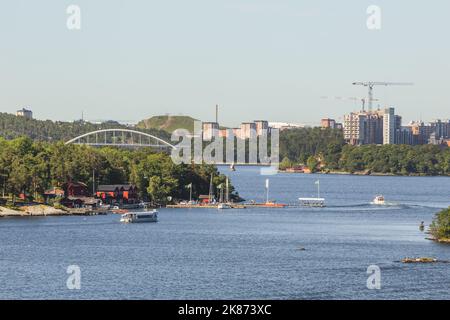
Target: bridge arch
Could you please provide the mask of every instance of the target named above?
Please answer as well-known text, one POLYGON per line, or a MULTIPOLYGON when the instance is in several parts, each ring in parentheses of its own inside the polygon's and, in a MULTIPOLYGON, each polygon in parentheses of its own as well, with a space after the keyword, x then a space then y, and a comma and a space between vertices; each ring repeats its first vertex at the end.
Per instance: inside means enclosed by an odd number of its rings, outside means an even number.
POLYGON ((80 144, 96 146, 114 146, 137 147, 145 147, 168 148, 176 149, 176 147, 160 138, 144 132, 128 129, 102 129, 83 134, 68 141, 64 144, 80 144), (138 136, 139 140, 138 142, 133 141, 134 136, 138 136), (91 136, 95 137, 95 141, 88 141, 91 136), (147 139, 147 143, 143 142, 142 138, 147 139), (98 135, 103 134, 100 141, 98 135))

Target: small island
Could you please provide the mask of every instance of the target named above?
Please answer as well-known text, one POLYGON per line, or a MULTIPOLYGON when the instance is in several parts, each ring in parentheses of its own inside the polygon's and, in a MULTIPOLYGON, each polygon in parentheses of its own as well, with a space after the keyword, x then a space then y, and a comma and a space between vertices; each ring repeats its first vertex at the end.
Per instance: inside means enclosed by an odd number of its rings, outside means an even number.
POLYGON ((450 243, 450 207, 437 213, 430 227, 430 232, 432 236, 432 240, 436 241, 440 243, 450 243))

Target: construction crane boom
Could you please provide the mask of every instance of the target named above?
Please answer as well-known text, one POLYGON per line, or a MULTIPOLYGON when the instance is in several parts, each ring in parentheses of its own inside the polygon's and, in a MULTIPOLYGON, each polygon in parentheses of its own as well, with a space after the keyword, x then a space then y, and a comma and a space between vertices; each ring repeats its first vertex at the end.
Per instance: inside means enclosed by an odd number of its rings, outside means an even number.
POLYGON ((374 100, 373 95, 373 87, 376 86, 382 86, 399 85, 403 85, 407 86, 409 85, 413 85, 413 83, 409 82, 382 82, 370 81, 368 82, 354 82, 351 84, 356 85, 360 85, 368 87, 368 107, 369 111, 372 111, 372 105, 374 100))

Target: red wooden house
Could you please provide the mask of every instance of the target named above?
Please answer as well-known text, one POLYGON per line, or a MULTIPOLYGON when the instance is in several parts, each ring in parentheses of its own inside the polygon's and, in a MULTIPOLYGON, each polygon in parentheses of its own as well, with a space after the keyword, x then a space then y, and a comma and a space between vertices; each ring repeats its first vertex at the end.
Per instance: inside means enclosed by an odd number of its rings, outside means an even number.
POLYGON ((66 197, 89 197, 90 195, 89 189, 87 185, 81 182, 70 182, 64 184, 63 187, 64 192, 66 197))

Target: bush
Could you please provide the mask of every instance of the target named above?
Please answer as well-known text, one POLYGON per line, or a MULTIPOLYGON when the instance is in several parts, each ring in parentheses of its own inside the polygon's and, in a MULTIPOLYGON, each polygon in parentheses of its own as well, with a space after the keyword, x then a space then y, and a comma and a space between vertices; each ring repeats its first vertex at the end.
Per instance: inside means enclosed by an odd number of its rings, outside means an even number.
POLYGON ((430 230, 430 231, 434 238, 439 239, 450 239, 450 207, 448 208, 443 210, 436 214, 431 225, 430 230))

